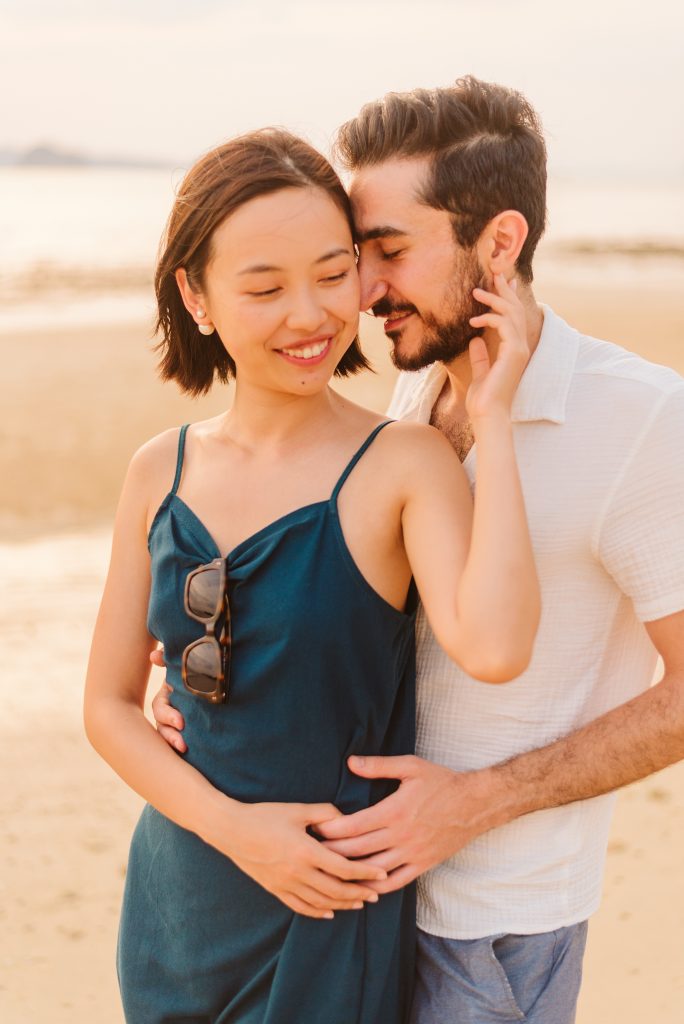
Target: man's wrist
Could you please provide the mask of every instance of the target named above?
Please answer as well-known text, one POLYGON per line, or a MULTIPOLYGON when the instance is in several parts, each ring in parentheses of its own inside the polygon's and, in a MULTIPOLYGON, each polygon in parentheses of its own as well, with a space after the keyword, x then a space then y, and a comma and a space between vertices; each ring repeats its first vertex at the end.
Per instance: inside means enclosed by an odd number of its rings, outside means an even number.
POLYGON ((531 779, 523 778, 520 770, 516 771, 519 758, 512 759, 493 765, 487 770, 491 777, 492 790, 496 797, 503 824, 516 819, 521 816, 541 809, 544 805, 540 800, 540 787, 531 779))
POLYGON ((525 806, 518 788, 505 771, 505 765, 496 765, 487 768, 466 772, 453 772, 452 778, 449 820, 458 828, 472 834, 471 839, 495 828, 503 826, 521 815, 535 808, 525 806))

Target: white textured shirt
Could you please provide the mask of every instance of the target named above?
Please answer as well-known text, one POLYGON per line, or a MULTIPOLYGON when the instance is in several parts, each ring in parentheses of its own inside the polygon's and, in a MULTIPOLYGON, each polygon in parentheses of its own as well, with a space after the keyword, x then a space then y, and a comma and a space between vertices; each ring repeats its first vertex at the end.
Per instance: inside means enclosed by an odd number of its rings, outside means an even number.
MULTIPOLYGON (((643 624, 684 609, 684 381, 675 371, 650 363, 614 345, 579 334, 545 306, 542 337, 524 373, 513 406, 514 439, 542 594, 542 617, 531 664, 521 677, 502 685, 487 685, 468 676, 443 653, 420 610, 417 625, 417 755, 458 771, 478 769, 550 743, 645 690, 653 677, 657 656, 643 624)), ((586 919, 599 905, 613 794, 526 815, 481 837, 419 879, 419 927, 433 934, 465 939, 505 932, 528 934, 555 929, 586 919)), ((427 423, 447 376, 442 363, 424 370, 400 375, 388 415, 427 423)), ((474 445, 463 464, 470 481, 474 481, 477 450, 474 445)))

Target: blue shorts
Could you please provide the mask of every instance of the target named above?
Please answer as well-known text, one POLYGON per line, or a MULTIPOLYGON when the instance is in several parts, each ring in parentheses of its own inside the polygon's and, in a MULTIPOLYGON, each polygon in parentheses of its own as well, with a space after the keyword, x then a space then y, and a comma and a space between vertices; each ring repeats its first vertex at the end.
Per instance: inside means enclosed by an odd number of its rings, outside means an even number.
POLYGON ((546 933, 526 935, 504 934, 472 940, 457 940, 434 936, 419 930, 416 971, 416 984, 410 1024, 557 1024, 574 1023, 582 972, 582 963, 587 934, 587 921, 546 933))

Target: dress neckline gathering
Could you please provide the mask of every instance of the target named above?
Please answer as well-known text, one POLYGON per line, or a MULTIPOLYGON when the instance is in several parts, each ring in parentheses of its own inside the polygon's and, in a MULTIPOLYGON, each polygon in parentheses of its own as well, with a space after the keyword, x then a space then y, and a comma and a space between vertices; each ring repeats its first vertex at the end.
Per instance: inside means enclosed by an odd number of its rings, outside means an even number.
MULTIPOLYGON (((174 500, 201 530, 217 557, 229 563, 233 559, 245 549, 293 519, 305 513, 311 513, 331 504, 332 498, 324 499, 304 505, 285 513, 246 537, 224 554, 206 525, 194 510, 177 493, 169 492, 160 507, 160 511, 174 500)), ((157 516, 152 524, 148 536, 148 542, 151 538, 157 516)))

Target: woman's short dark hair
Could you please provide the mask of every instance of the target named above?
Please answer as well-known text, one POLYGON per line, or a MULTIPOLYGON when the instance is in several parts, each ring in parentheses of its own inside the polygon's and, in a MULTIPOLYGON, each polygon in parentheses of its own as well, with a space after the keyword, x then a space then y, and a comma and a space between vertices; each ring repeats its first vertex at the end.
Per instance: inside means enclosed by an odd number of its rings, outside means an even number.
POLYGON ((390 94, 363 107, 358 116, 345 123, 338 132, 336 152, 348 169, 357 169, 395 158, 425 156, 431 159, 431 172, 421 198, 430 206, 451 212, 456 240, 462 247, 472 248, 491 219, 506 208, 518 210, 528 222, 528 234, 516 265, 522 281, 532 282, 532 257, 544 230, 546 217, 546 149, 539 118, 530 104, 519 92, 466 75, 450 87, 390 94))
MULTIPOLYGON (((161 246, 155 274, 155 288, 158 311, 155 334, 162 335, 156 349, 161 353, 160 374, 163 379, 174 379, 184 391, 197 395, 207 392, 216 377, 223 383, 235 375, 236 367, 217 333, 203 337, 183 303, 175 277, 178 268, 184 268, 192 289, 202 291, 205 270, 211 256, 212 236, 217 227, 241 206, 252 199, 284 189, 314 187, 322 190, 335 202, 353 230, 352 212, 346 191, 330 163, 305 141, 282 129, 266 128, 233 139, 207 153, 186 174, 179 188, 161 246)), ((369 366, 356 337, 336 368, 335 375, 346 376, 369 366)))

